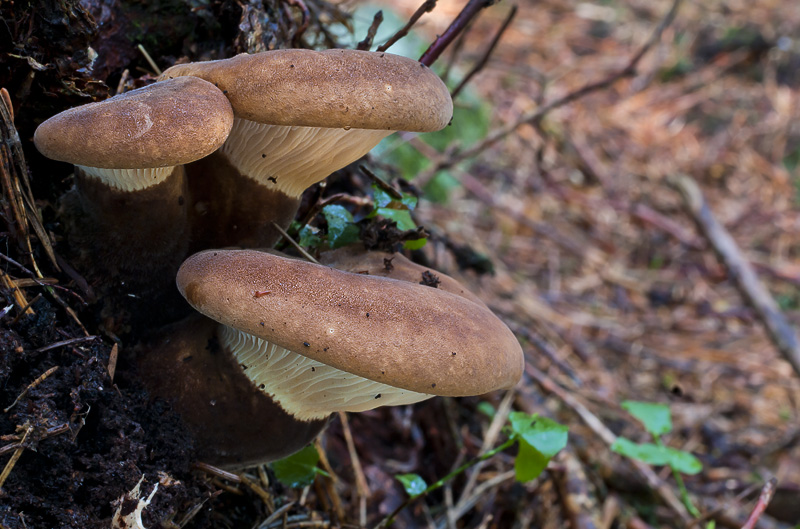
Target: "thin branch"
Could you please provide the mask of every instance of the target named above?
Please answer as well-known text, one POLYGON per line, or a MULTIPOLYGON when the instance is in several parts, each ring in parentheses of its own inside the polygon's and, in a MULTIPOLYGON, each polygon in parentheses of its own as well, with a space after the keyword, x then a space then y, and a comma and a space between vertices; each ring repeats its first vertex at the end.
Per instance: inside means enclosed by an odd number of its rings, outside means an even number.
POLYGON ((350 427, 346 412, 338 412, 339 418, 342 425, 342 429, 350 457, 356 484, 356 489, 359 502, 359 524, 366 527, 366 503, 371 494, 358 454, 350 427))
POLYGON ((28 436, 34 427, 28 424, 25 433, 17 448, 9 460, 0 474, 0 490, 17 462, 25 449, 24 444, 28 436))
POLYGON ((379 178, 377 175, 364 165, 359 165, 359 169, 369 178, 372 183, 388 194, 394 199, 398 201, 403 199, 402 193, 400 192, 391 185, 379 178))
POLYGON ((301 39, 308 27, 310 22, 310 12, 308 7, 303 0, 287 0, 288 5, 299 8, 301 12, 301 22, 300 27, 297 28, 292 38, 292 44, 296 47, 302 47, 301 39))
POLYGON ((500 40, 502 36, 510 25, 517 12, 517 6, 513 5, 504 21, 480 59, 464 77, 458 85, 451 93, 451 98, 455 99, 461 91, 471 79, 476 74, 485 67, 490 57, 500 40))
POLYGON ((467 4, 456 17, 442 35, 438 36, 435 40, 419 59, 419 62, 427 66, 431 66, 449 45, 463 30, 474 17, 476 17, 481 10, 494 4, 494 0, 469 0, 467 4))
POLYGON ((9 406, 4 409, 4 412, 7 413, 11 409, 23 398, 33 389, 45 380, 52 374, 59 369, 60 366, 53 366, 38 377, 25 388, 9 406))
POLYGON ((356 49, 359 50, 368 51, 371 47, 375 36, 380 25, 383 21, 383 15, 382 10, 378 10, 374 15, 372 23, 368 29, 366 37, 362 41, 357 44, 356 49))
POLYGON ((301 254, 305 258, 310 262, 317 264, 320 263, 312 256, 280 226, 277 223, 273 222, 273 226, 277 229, 284 239, 294 246, 301 254))
POLYGON ((404 27, 399 30, 382 45, 378 47, 376 51, 383 52, 409 33, 410 30, 423 14, 431 11, 435 8, 437 0, 426 0, 415 12, 404 27))
POLYGON ((91 341, 97 338, 97 336, 92 335, 89 336, 74 338, 53 343, 35 350, 34 349, 33 353, 38 353, 47 351, 56 348, 69 345, 91 341))
MULTIPOLYGON (((613 445, 617 437, 605 424, 575 397, 563 389, 544 374, 530 364, 526 363, 525 368, 525 373, 535 380, 545 391, 552 393, 579 415, 584 422, 609 446, 613 445)), ((645 479, 650 486, 661 498, 681 519, 685 524, 692 519, 685 507, 671 489, 658 476, 649 465, 637 460, 630 460, 630 462, 645 479)))
POLYGON ((695 221, 700 231, 709 242, 743 297, 753 308, 775 346, 793 368, 800 376, 800 343, 794 330, 767 289, 761 282, 750 263, 744 256, 733 238, 723 226, 716 220, 699 187, 690 177, 683 175, 670 179, 670 184, 677 188, 682 195, 687 209, 695 221))
POLYGON ((137 44, 137 48, 144 57, 157 76, 161 75, 162 71, 150 55, 142 44, 137 44))
POLYGON ((414 183, 419 182, 423 185, 440 170, 449 168, 460 162, 478 155, 525 124, 535 124, 543 119, 543 117, 553 110, 573 102, 592 93, 609 87, 618 81, 634 74, 638 64, 643 57, 661 37, 664 31, 674 19, 682 0, 674 0, 671 8, 655 29, 648 40, 621 70, 599 81, 590 83, 575 91, 522 115, 515 121, 493 132, 484 139, 467 149, 453 154, 434 163, 432 167, 417 176, 414 183))
POLYGON ((755 529, 759 519, 766 509, 771 501, 777 487, 777 480, 774 477, 766 482, 762 490, 756 505, 745 523, 742 527, 742 529, 755 529))

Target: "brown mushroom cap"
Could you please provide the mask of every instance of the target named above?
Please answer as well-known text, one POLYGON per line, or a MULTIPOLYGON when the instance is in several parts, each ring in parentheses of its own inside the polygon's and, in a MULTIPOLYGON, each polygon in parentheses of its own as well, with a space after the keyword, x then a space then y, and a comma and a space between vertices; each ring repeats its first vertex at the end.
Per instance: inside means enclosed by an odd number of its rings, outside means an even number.
POLYGON ((523 357, 519 343, 506 326, 486 308, 457 295, 418 284, 340 271, 323 266, 249 250, 213 250, 195 254, 184 262, 177 276, 178 289, 197 310, 215 320, 327 365, 374 381, 424 394, 459 396, 480 394, 497 389, 511 387, 521 378, 523 357))
POLYGON ((110 169, 129 169, 167 167, 187 163, 206 156, 221 146, 229 134, 233 121, 233 114, 230 104, 220 90, 206 81, 196 78, 181 78, 153 84, 101 101, 70 109, 48 119, 36 129, 34 141, 39 151, 47 157, 81 166, 110 169))
POLYGON ((425 274, 431 274, 440 283, 428 286, 458 295, 484 307, 483 301, 452 277, 413 262, 400 253, 391 253, 379 251, 366 251, 361 244, 352 244, 344 247, 322 253, 318 259, 320 263, 341 270, 361 274, 367 274, 387 278, 421 284, 425 284, 425 274))
POLYGON ((190 75, 202 78, 217 85, 230 100, 237 116, 254 122, 291 126, 396 130, 423 132, 439 130, 447 125, 453 114, 452 102, 445 84, 428 67, 414 60, 386 53, 338 49, 319 51, 292 49, 265 52, 251 55, 243 54, 223 60, 176 65, 163 72, 161 79, 190 75))

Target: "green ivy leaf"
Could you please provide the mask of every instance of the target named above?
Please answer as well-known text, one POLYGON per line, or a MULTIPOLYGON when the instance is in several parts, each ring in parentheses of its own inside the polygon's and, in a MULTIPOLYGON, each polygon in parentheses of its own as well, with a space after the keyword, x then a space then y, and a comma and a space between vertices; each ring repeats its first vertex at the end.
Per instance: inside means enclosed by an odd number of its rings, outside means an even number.
POLYGON ((520 482, 527 482, 532 480, 539 476, 545 469, 550 459, 545 456, 534 447, 526 442, 520 440, 518 453, 516 457, 514 466, 516 479, 520 482))
POLYGON ((287 486, 293 488, 300 488, 311 484, 318 473, 324 473, 316 466, 319 460, 319 455, 314 445, 309 445, 298 452, 286 458, 274 462, 270 465, 275 473, 276 478, 287 486))
POLYGON ((512 412, 509 416, 512 432, 517 436, 534 447, 550 459, 566 446, 568 437, 568 428, 548 418, 521 412, 512 412))
POLYGON ((417 197, 406 193, 401 193, 402 196, 401 203, 408 208, 409 211, 412 211, 416 208, 418 201, 417 197))
POLYGON ((512 412, 509 416, 511 435, 517 438, 519 442, 519 450, 515 463, 516 478, 520 481, 529 481, 539 475, 546 467, 550 459, 566 446, 568 437, 568 428, 548 418, 527 414, 523 412, 512 412))
POLYGON ((317 230, 309 225, 305 225, 304 227, 299 230, 298 244, 306 248, 317 248, 321 245, 322 241, 321 237, 318 234, 317 230))
POLYGON ((410 473, 408 474, 404 474, 396 475, 395 478, 400 481, 408 495, 413 498, 418 496, 424 492, 427 487, 427 485, 423 478, 416 474, 410 473))
POLYGON ((412 211, 416 208, 418 200, 416 196, 406 193, 400 192, 401 197, 399 200, 390 194, 381 187, 376 184, 372 184, 374 207, 377 208, 385 208, 401 210, 406 209, 412 211))
POLYGON ((338 248, 351 243, 358 241, 359 233, 358 227, 354 223, 353 215, 343 206, 333 204, 323 207, 322 212, 328 224, 328 243, 331 248, 338 248))
POLYGON ((659 437, 672 431, 672 426, 671 415, 669 407, 664 404, 633 401, 625 401, 620 405, 644 425, 645 429, 655 437, 659 437))
POLYGON ((375 208, 381 208, 386 207, 394 200, 392 196, 383 189, 374 183, 372 186, 373 194, 373 199, 375 208))
POLYGON ((404 249, 411 250, 416 250, 420 249, 426 245, 428 239, 422 238, 419 239, 406 241, 405 241, 403 245, 404 249))
POLYGON ((650 443, 635 443, 624 437, 618 437, 611 447, 612 451, 633 459, 639 460, 652 465, 660 466, 668 464, 669 460, 669 456, 666 450, 666 447, 657 445, 650 443))
POLYGON ((411 217, 410 212, 406 209, 394 209, 383 207, 379 207, 374 211, 379 215, 383 217, 396 222, 399 230, 412 230, 416 228, 416 225, 411 217))
POLYGON ((490 403, 486 401, 481 401, 477 406, 477 410, 484 415, 491 419, 495 416, 496 410, 494 406, 490 403))
POLYGON ((703 467, 702 463, 692 454, 688 452, 670 447, 666 447, 669 459, 668 464, 675 470, 684 474, 690 475, 694 475, 702 471, 703 467))
POLYGON ((681 450, 665 446, 648 443, 643 443, 637 444, 624 437, 619 437, 611 447, 611 450, 624 456, 642 461, 651 465, 658 466, 668 465, 675 470, 684 474, 693 475, 699 473, 702 469, 702 463, 692 454, 681 450))

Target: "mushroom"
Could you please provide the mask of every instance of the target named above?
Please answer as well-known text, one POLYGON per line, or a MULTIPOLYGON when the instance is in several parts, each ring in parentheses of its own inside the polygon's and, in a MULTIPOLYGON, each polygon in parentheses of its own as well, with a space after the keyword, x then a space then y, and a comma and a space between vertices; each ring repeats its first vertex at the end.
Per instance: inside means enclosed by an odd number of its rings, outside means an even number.
POLYGON ((161 329, 144 345, 139 347, 137 369, 150 394, 167 400, 178 413, 194 438, 197 455, 201 460, 226 468, 242 468, 286 457, 301 449, 315 438, 327 424, 327 419, 299 421, 270 399, 247 378, 236 359, 225 352, 217 337, 218 323, 199 314, 194 315, 161 329))
POLYGON ((107 100, 70 109, 48 119, 37 128, 33 139, 40 152, 49 158, 75 164, 75 189, 62 201, 70 224, 71 247, 89 249, 83 259, 105 277, 158 289, 170 281, 186 254, 189 236, 186 206, 186 181, 182 165, 206 156, 217 149, 226 139, 233 123, 232 108, 222 92, 209 82, 196 78, 182 78, 157 83, 113 97, 107 100))
POLYGON ((463 297, 485 308, 483 301, 453 278, 413 262, 400 253, 393 253, 378 251, 366 251, 360 244, 352 244, 341 248, 324 252, 318 257, 319 263, 341 270, 361 274, 365 274, 428 285, 463 297))
POLYGON ((243 54, 224 60, 176 65, 164 71, 161 80, 183 76, 197 76, 214 83, 230 100, 236 117, 231 135, 218 153, 189 167, 189 182, 195 202, 197 250, 223 246, 269 247, 279 236, 271 222, 287 227, 294 215, 302 192, 308 187, 364 155, 385 137, 398 130, 423 132, 439 130, 447 125, 452 116, 452 103, 446 86, 428 67, 414 60, 385 53, 338 49, 323 51, 293 49, 272 51, 251 55, 243 54))
POLYGON ((178 288, 191 305, 208 318, 193 318, 166 330, 142 357, 141 371, 152 392, 171 401, 195 435, 202 458, 223 467, 239 467, 276 459, 301 448, 323 428, 329 416, 338 411, 363 411, 383 405, 411 404, 437 395, 466 396, 513 386, 521 376, 524 361, 519 343, 505 325, 485 307, 462 295, 412 282, 344 271, 255 250, 210 250, 193 255, 183 263, 177 277, 178 288))

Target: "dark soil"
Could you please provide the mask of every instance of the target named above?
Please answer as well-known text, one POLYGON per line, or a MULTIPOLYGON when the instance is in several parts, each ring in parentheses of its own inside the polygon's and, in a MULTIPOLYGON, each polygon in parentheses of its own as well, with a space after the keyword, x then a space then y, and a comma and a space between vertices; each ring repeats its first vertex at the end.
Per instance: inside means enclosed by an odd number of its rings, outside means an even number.
MULTIPOLYGON (((69 247, 59 208, 61 196, 70 188, 72 167, 44 159, 32 147, 32 132, 41 121, 69 107, 105 98, 117 91, 117 85, 128 90, 153 81, 152 69, 136 46, 140 42, 156 62, 166 68, 182 56, 194 61, 277 47, 300 36, 292 13, 269 1, 246 7, 245 25, 241 5, 231 1, 204 4, 175 0, 142 3, 111 0, 6 2, 0 5, 0 87, 7 88, 15 113, 15 125, 28 161, 33 189, 67 275, 56 271, 34 239, 34 256, 45 272, 71 290, 58 287, 56 297, 44 293, 31 305, 32 313, 16 318, 8 314, 0 327, 0 403, 16 403, 0 416, 0 450, 5 465, 12 453, 19 455, 0 491, 0 528, 109 528, 120 499, 144 477, 141 489, 144 498, 159 484, 159 492, 144 513, 144 526, 220 527, 247 526, 264 517, 263 504, 248 490, 218 498, 220 489, 212 485, 208 475, 190 469, 195 461, 192 438, 167 404, 151 398, 138 382, 132 349, 150 329, 174 320, 187 306, 172 311, 152 309, 110 278, 95 277, 90 270, 72 270, 69 260, 81 250, 69 247), (75 318, 54 300, 61 299, 76 311, 75 318)), ((0 237, 7 257, 31 266, 13 219, 7 216, 0 237)), ((3 307, 16 303, 11 291, 2 289, 3 307)), ((10 265, 3 267, 15 276, 25 271, 10 265)), ((128 499, 121 512, 126 513, 136 504, 128 499)), ((306 37, 326 39, 316 31, 308 31, 306 37)))

